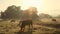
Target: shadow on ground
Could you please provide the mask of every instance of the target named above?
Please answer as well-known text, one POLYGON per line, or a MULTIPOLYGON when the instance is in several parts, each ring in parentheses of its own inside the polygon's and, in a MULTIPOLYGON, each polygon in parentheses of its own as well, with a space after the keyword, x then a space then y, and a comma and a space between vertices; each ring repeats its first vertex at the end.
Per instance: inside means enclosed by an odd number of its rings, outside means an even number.
POLYGON ((32 34, 32 31, 26 31, 28 32, 20 31, 15 34, 32 34))

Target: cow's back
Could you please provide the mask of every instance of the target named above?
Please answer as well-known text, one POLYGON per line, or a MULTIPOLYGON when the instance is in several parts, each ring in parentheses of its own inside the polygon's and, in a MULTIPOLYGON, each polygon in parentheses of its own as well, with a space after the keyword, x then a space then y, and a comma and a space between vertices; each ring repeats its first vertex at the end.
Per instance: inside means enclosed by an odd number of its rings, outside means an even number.
POLYGON ((27 25, 32 24, 32 20, 24 20, 23 22, 22 20, 22 25, 25 25, 23 24, 27 25))

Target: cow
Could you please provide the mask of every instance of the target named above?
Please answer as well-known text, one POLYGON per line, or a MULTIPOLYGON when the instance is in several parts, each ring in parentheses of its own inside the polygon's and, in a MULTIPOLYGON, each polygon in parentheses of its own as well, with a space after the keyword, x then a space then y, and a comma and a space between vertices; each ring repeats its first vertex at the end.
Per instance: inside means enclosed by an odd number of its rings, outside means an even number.
POLYGON ((56 19, 52 19, 52 21, 56 21, 56 19))
POLYGON ((12 19, 10 22, 14 22, 16 21, 12 19))
POLYGON ((56 19, 52 19, 53 22, 56 23, 57 23, 57 20, 56 19))
POLYGON ((33 29, 33 25, 32 20, 22 20, 24 21, 20 21, 19 24, 21 25, 20 28, 21 26, 21 31, 24 31, 26 25, 27 26, 28 25, 29 26, 29 30, 31 26, 33 29))

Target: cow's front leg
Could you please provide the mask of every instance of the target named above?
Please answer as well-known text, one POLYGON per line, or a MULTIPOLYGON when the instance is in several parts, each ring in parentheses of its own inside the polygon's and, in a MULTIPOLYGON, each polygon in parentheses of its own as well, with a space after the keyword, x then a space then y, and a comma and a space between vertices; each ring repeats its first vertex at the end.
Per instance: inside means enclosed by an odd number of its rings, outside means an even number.
POLYGON ((24 31, 25 29, 25 25, 24 28, 21 30, 24 31))

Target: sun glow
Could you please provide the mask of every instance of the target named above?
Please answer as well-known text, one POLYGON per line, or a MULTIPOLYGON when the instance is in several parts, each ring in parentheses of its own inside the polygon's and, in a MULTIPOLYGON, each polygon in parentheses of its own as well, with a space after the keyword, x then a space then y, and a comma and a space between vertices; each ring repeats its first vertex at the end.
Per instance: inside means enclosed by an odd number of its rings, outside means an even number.
POLYGON ((24 10, 25 10, 32 6, 33 7, 40 8, 38 7, 42 4, 42 0, 25 0, 22 2, 21 9, 24 10))

